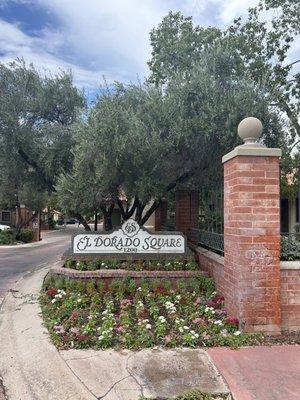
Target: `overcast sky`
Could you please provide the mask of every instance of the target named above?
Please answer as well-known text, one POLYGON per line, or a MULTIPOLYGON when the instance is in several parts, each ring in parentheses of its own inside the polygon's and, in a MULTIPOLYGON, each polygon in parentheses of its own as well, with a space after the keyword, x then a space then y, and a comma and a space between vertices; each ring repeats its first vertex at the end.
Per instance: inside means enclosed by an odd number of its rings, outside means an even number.
POLYGON ((160 22, 169 10, 180 11, 187 16, 191 15, 196 23, 206 26, 212 25, 222 27, 227 26, 234 17, 245 14, 248 7, 255 4, 258 0, 0 0, 0 61, 6 62, 22 56, 28 62, 33 62, 36 67, 56 71, 60 68, 72 68, 76 85, 83 87, 88 91, 96 89, 101 82, 104 74, 108 81, 117 80, 125 82, 136 81, 138 76, 141 80, 148 75, 147 61, 150 56, 149 31, 160 22))

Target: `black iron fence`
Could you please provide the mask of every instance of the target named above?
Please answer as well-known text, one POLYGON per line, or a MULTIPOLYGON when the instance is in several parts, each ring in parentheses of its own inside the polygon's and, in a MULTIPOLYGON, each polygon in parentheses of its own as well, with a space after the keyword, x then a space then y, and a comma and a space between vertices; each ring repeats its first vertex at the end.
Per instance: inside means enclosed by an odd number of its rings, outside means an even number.
POLYGON ((189 233, 189 239, 194 243, 200 246, 217 253, 221 255, 224 255, 224 236, 223 234, 214 232, 206 231, 199 229, 191 229, 189 233))

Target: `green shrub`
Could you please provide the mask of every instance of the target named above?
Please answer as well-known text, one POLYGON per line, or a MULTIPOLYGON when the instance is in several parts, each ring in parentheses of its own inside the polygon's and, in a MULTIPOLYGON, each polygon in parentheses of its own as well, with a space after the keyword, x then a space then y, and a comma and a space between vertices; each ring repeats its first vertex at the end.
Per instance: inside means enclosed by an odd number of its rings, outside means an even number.
POLYGON ((282 236, 281 239, 281 260, 287 261, 300 260, 300 238, 297 234, 297 238, 296 236, 282 236))
POLYGON ((5 231, 0 231, 0 245, 8 245, 13 243, 14 242, 11 230, 3 230, 5 231))
POLYGON ((22 229, 18 237, 19 240, 25 243, 28 243, 32 241, 34 236, 34 232, 33 229, 29 228, 25 228, 23 229, 22 229))

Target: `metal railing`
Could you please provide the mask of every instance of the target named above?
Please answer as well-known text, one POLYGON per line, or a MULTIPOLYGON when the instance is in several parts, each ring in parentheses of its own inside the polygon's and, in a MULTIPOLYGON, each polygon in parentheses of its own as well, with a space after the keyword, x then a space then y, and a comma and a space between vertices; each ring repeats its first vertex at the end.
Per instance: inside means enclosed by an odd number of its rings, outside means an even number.
POLYGON ((282 233, 281 236, 281 260, 286 261, 300 260, 300 233, 282 233))
POLYGON ((224 255, 224 235, 220 233, 218 233, 192 228, 189 233, 189 240, 194 243, 196 243, 201 246, 207 249, 222 255, 224 255))

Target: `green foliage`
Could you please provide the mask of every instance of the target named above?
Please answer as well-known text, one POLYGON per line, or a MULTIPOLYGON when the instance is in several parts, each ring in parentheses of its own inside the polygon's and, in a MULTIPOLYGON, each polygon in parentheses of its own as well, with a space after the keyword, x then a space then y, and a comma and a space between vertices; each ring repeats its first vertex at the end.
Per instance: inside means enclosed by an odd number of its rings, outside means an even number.
MULTIPOLYGON (((166 399, 169 400, 215 400, 213 399, 219 400, 223 399, 226 400, 230 400, 232 399, 231 395, 221 395, 219 394, 215 395, 203 392, 203 391, 195 389, 195 390, 188 391, 187 393, 166 399)), ((138 400, 157 400, 154 398, 149 398, 144 396, 140 396, 138 400)))
POLYGON ((288 261, 300 260, 300 235, 298 234, 299 235, 294 234, 294 235, 281 236, 281 260, 288 261))
MULTIPOLYGON (((246 21, 242 22, 241 18, 235 19, 230 27, 223 31, 215 28, 205 28, 194 25, 191 17, 185 17, 180 13, 169 13, 151 33, 152 56, 149 65, 151 73, 150 81, 158 85, 162 83, 169 83, 178 73, 183 74, 188 81, 195 65, 204 61, 208 49, 210 51, 220 48, 231 55, 230 59, 220 65, 219 72, 220 76, 229 72, 237 81, 250 80, 261 88, 265 93, 265 102, 274 113, 284 113, 288 119, 288 126, 284 127, 289 132, 290 145, 293 145, 296 133, 300 139, 300 126, 298 120, 299 108, 300 78, 299 71, 295 67, 300 60, 288 60, 291 44, 299 37, 300 29, 299 15, 300 9, 300 3, 296 0, 260 0, 257 6, 249 9, 246 21)), ((278 146, 278 136, 275 131, 271 132, 272 126, 268 123, 264 123, 265 131, 268 131, 269 139, 265 141, 269 145, 277 141, 278 146)), ((273 116, 271 125, 278 125, 278 118, 273 116)), ((284 121, 280 121, 281 126, 284 121)))
POLYGON ((104 269, 121 269, 135 271, 140 271, 144 270, 151 271, 159 270, 172 271, 188 270, 192 271, 194 270, 198 270, 198 266, 197 262, 192 259, 187 261, 171 260, 161 260, 157 261, 145 260, 141 260, 136 262, 128 261, 122 261, 115 259, 101 259, 90 261, 77 261, 73 259, 67 259, 65 262, 65 267, 83 271, 88 271, 104 269))
POLYGON ((34 232, 33 229, 29 228, 24 228, 26 229, 21 229, 20 233, 17 238, 19 240, 25 243, 29 243, 33 240, 34 236, 34 232))
POLYGON ((13 235, 11 230, 2 230, 4 231, 0 231, 0 245, 9 245, 14 243, 13 235))
POLYGON ((45 207, 48 196, 53 191, 57 176, 63 171, 70 170, 72 163, 72 153, 73 139, 69 126, 77 120, 79 110, 83 107, 84 101, 81 93, 73 86, 71 74, 62 72, 54 76, 43 76, 31 65, 27 66, 23 60, 6 64, 0 63, 0 186, 0 204, 13 208, 23 203, 34 210, 38 210, 45 207))
POLYGON ((108 285, 102 283, 96 284, 92 281, 85 283, 80 283, 74 280, 56 278, 53 282, 49 277, 44 283, 40 299, 44 320, 53 341, 60 348, 91 348, 100 349, 112 347, 138 349, 157 345, 168 347, 186 346, 190 347, 222 345, 234 347, 257 342, 257 336, 244 334, 237 330, 238 326, 238 319, 227 317, 224 308, 224 298, 210 291, 210 283, 205 285, 204 280, 209 278, 203 277, 200 281, 195 278, 191 290, 186 283, 173 288, 168 280, 159 280, 155 285, 144 280, 139 285, 132 279, 114 280, 108 285))

